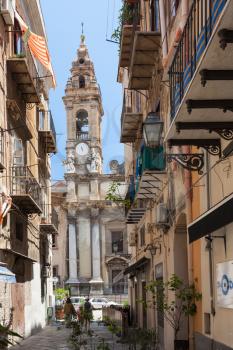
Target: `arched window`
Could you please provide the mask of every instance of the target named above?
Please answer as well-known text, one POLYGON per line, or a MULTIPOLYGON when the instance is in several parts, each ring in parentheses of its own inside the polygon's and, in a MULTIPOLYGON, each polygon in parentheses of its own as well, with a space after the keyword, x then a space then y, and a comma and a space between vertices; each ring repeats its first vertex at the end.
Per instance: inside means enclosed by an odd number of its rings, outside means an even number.
POLYGON ((80 110, 77 114, 77 120, 76 124, 77 138, 85 138, 85 136, 88 137, 89 126, 88 121, 88 115, 87 111, 83 110, 80 110))
POLYGON ((81 76, 80 74, 79 79, 79 88, 85 88, 85 80, 84 76, 81 76))

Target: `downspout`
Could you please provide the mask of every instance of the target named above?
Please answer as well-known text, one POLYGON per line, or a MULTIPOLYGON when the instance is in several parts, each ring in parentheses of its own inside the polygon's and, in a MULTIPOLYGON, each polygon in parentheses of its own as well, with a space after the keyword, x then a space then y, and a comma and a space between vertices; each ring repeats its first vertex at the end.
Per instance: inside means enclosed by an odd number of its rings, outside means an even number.
MULTIPOLYGON (((186 193, 186 204, 187 224, 188 224, 193 221, 192 202, 192 178, 191 173, 190 171, 185 169, 184 172, 184 182, 186 193)), ((188 240, 187 242, 187 246, 188 268, 188 278, 189 284, 193 284, 193 245, 189 245, 188 240)), ((194 348, 194 339, 193 332, 194 330, 193 321, 192 317, 189 317, 188 324, 188 334, 190 350, 194 348)), ((182 148, 182 152, 185 154, 193 153, 190 151, 192 151, 190 146, 184 146, 182 148)))
MULTIPOLYGON (((210 291, 210 299, 211 315, 214 316, 215 316, 215 309, 214 294, 213 275, 213 261, 212 244, 210 240, 210 247, 208 251, 209 253, 209 265, 210 291)), ((207 210, 209 210, 211 206, 210 203, 210 175, 209 171, 207 171, 206 183, 206 188, 207 194, 206 192, 207 198, 207 210)), ((209 155, 210 154, 206 153, 206 166, 207 170, 209 169, 209 155)))
POLYGON ((160 18, 161 34, 162 42, 162 50, 164 60, 167 57, 168 51, 167 35, 166 32, 166 18, 165 11, 164 0, 159 0, 159 4, 160 18))

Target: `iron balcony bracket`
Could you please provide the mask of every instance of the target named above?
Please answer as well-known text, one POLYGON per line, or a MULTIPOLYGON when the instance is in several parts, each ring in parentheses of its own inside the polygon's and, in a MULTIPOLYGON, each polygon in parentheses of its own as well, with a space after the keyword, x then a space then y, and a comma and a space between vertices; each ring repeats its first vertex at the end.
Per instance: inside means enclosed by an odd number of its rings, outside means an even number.
POLYGON ((201 79, 201 83, 204 88, 205 86, 207 81, 232 80, 233 80, 233 70, 216 70, 202 69, 200 72, 201 79))
POLYGON ((219 38, 220 40, 219 39, 220 48, 222 48, 224 50, 226 48, 227 44, 232 43, 233 43, 233 30, 225 29, 221 29, 218 33, 219 38))
POLYGON ((233 112, 233 99, 229 99, 213 100, 195 100, 189 99, 186 101, 187 109, 188 113, 191 114, 192 110, 195 109, 211 109, 215 108, 223 110, 223 112, 229 111, 233 112))
POLYGON ((203 148, 210 154, 214 156, 221 156, 221 143, 219 139, 172 139, 168 141, 168 145, 169 147, 176 146, 185 146, 183 145, 190 146, 195 146, 198 148, 203 148))
POLYGON ((230 141, 228 140, 233 140, 233 122, 177 122, 176 125, 176 129, 179 134, 181 130, 207 130, 211 133, 212 132, 216 132, 219 136, 225 140, 230 141))
POLYGON ((202 169, 204 165, 204 155, 203 153, 187 154, 182 153, 178 153, 176 154, 167 154, 166 156, 168 163, 171 163, 173 161, 177 162, 179 164, 184 168, 191 171, 196 171, 200 174, 203 174, 202 169))

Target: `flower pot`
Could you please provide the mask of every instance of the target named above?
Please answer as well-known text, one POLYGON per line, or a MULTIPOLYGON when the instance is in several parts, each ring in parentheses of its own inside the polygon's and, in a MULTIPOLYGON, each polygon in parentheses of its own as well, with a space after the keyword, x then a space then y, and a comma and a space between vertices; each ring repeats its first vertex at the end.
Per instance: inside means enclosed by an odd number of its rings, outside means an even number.
POLYGON ((187 340, 174 340, 174 350, 189 350, 189 341, 187 340))

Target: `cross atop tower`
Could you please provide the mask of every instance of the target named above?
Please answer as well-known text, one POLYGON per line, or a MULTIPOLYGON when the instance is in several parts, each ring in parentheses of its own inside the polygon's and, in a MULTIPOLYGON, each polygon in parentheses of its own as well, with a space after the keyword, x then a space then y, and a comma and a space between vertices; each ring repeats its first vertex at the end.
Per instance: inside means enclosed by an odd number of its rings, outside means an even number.
POLYGON ((82 21, 81 25, 82 29, 81 39, 81 43, 84 44, 85 40, 84 29, 84 24, 82 21))

